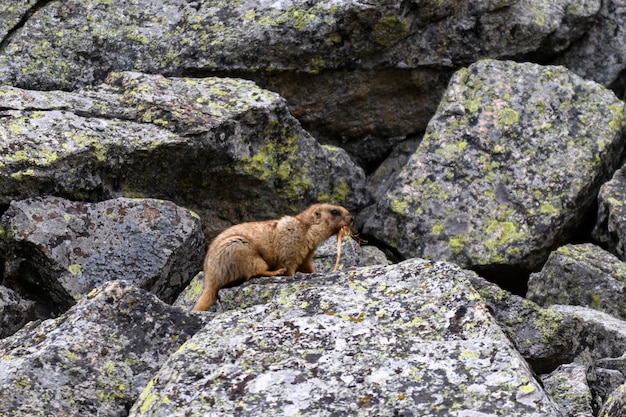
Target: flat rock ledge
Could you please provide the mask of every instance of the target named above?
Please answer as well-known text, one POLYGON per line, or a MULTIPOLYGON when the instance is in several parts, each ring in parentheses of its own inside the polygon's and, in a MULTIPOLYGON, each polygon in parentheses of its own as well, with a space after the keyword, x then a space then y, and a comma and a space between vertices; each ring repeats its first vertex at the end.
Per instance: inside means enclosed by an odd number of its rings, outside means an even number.
MULTIPOLYGON (((131 417, 146 416, 235 415, 244 411, 257 416, 294 415, 336 416, 345 415, 467 416, 505 414, 509 416, 560 416, 559 411, 535 380, 527 364, 515 350, 495 322, 481 298, 467 281, 468 273, 451 264, 429 262, 417 259, 390 266, 374 266, 328 275, 318 280, 299 281, 283 286, 270 303, 213 315, 211 322, 178 350, 151 380, 130 412, 131 417)), ((262 293, 262 280, 249 286, 259 286, 252 294, 262 293)))

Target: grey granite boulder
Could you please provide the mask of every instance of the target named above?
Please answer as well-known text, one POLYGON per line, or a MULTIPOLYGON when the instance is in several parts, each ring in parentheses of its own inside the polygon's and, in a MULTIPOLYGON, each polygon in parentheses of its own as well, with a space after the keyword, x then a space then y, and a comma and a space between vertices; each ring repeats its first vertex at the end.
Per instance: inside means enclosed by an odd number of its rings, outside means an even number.
POLYGON ((510 293, 474 274, 470 276, 471 283, 484 300, 494 318, 520 354, 528 361, 536 372, 541 373, 549 372, 562 364, 570 363, 581 351, 579 338, 581 331, 581 326, 578 320, 568 315, 564 315, 542 307, 522 297, 510 293))
POLYGON ((0 284, 0 338, 6 337, 16 332, 29 321, 37 317, 34 302, 23 298, 16 292, 0 284))
POLYGON ((284 100, 276 94, 260 88, 252 82, 234 79, 208 78, 202 79, 172 78, 134 73, 117 73, 109 77, 106 83, 92 89, 73 93, 29 91, 0 86, 0 204, 46 193, 82 200, 99 200, 115 197, 145 197, 166 199, 199 212, 210 236, 236 222, 276 217, 297 212, 312 202, 331 201, 352 209, 367 203, 364 172, 354 164, 343 150, 318 144, 289 113, 284 100))
POLYGON ((564 304, 584 306, 603 311, 626 320, 626 264, 610 253, 592 244, 580 244, 576 245, 564 245, 551 254, 540 272, 531 274, 528 283, 528 289, 527 298, 543 306, 548 306, 554 304, 564 304))
POLYGON ((563 68, 505 61, 484 60, 458 71, 452 79, 436 115, 431 120, 424 138, 417 150, 381 199, 357 219, 364 232, 392 246, 404 257, 416 256, 451 261, 465 267, 515 266, 531 270, 544 262, 553 247, 569 238, 593 202, 602 182, 617 169, 623 147, 624 105, 612 92, 593 82, 586 81, 563 68))
POLYGON ((626 350, 626 321, 614 317, 606 313, 585 307, 564 305, 553 305, 547 309, 569 320, 574 320, 579 323, 579 332, 575 339, 577 355, 582 357, 587 364, 596 363, 600 363, 601 367, 610 368, 602 362, 612 358, 621 358, 626 350))
POLYGON ((600 411, 598 415, 600 417, 613 417, 626 415, 626 384, 622 385, 613 392, 611 396, 600 411))
POLYGON ((32 11, 37 2, 36 0, 29 0, 25 1, 17 0, 5 0, 0 5, 0 39, 5 39, 9 33, 15 30, 15 28, 19 26, 21 21, 26 18, 28 13, 32 11))
POLYGON ((609 413, 599 414, 606 417, 611 416, 620 416, 618 410, 624 408, 623 399, 623 386, 626 375, 626 362, 624 357, 626 342, 626 321, 618 319, 599 311, 579 306, 553 305, 549 310, 580 323, 580 333, 576 339, 578 346, 578 353, 574 362, 585 366, 587 371, 587 379, 596 402, 605 409, 615 410, 613 414, 609 413))
MULTIPOLYGON (((260 416, 291 415, 373 415, 466 416, 503 413, 509 416, 560 416, 558 409, 535 381, 526 363, 512 347, 467 279, 467 273, 450 264, 431 263, 416 259, 390 266, 372 266, 287 284, 268 303, 214 315, 210 323, 172 355, 148 385, 130 412, 131 417, 154 415, 231 415, 243 413, 260 416)), ((253 281, 257 288, 249 298, 256 298, 263 290, 264 280, 253 281)))
POLYGON ((599 1, 558 0, 550 2, 473 0, 460 3, 434 0, 421 1, 418 5, 395 1, 364 2, 327 0, 310 3, 289 0, 279 2, 237 1, 190 2, 186 0, 148 1, 84 1, 72 0, 60 2, 33 3, 23 20, 13 24, 0 52, 0 82, 26 88, 36 85, 44 89, 70 89, 102 82, 109 72, 130 70, 174 76, 223 74, 254 79, 289 99, 292 109, 317 136, 349 138, 371 135, 384 138, 422 130, 435 109, 452 69, 482 58, 523 57, 536 52, 551 57, 581 35, 581 27, 589 27, 599 9, 599 1))
POLYGON ((16 270, 17 280, 26 280, 31 287, 37 288, 62 309, 66 309, 75 303, 76 299, 108 281, 123 279, 152 292, 165 301, 171 302, 193 277, 201 266, 204 250, 204 236, 199 218, 194 213, 166 201, 146 199, 128 199, 122 198, 96 203, 75 202, 55 197, 42 197, 13 202, 1 219, 1 226, 5 232, 5 244, 14 258, 23 262, 16 270))
POLYGON ((563 415, 569 417, 589 417, 594 415, 593 408, 593 395, 587 382, 587 377, 586 366, 577 364, 566 364, 560 366, 549 374, 541 376, 541 380, 547 393, 553 397, 563 410, 563 415))
POLYGON ((41 415, 77 417, 88 416, 117 417, 127 415, 127 411, 153 374, 174 351, 203 326, 203 317, 183 312, 160 301, 154 296, 127 283, 118 281, 105 284, 58 318, 32 324, 0 342, 0 416, 29 417, 41 415))
POLYGON ((552 396, 561 407, 565 416, 592 416, 591 410, 597 410, 626 379, 626 361, 623 356, 626 344, 626 322, 602 312, 579 306, 554 305, 544 309, 533 302, 507 292, 481 278, 474 276, 471 279, 472 284, 483 298, 502 329, 522 356, 530 363, 534 371, 540 375, 547 393, 552 396))
POLYGON ((626 3, 622 0, 607 0, 601 2, 590 2, 582 1, 578 3, 578 7, 584 9, 589 6, 594 8, 600 3, 600 7, 591 25, 579 25, 578 27, 584 30, 584 35, 577 42, 573 42, 556 61, 583 77, 608 86, 617 83, 624 84, 623 72, 626 67, 626 3))
POLYGON ((626 202, 626 167, 623 167, 616 171, 611 180, 603 184, 598 195, 598 214, 596 224, 592 234, 594 238, 601 243, 606 245, 610 251, 617 255, 621 260, 626 260, 626 208, 624 207, 626 202))

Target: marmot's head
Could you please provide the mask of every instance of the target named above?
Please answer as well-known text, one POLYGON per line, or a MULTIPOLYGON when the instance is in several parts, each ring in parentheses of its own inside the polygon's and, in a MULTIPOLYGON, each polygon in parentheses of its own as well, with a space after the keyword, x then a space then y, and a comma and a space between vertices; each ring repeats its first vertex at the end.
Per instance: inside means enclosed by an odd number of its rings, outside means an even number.
POLYGON ((350 225, 352 220, 351 215, 348 210, 343 207, 336 205, 323 203, 321 204, 313 204, 297 216, 296 217, 314 227, 327 238, 339 232, 342 227, 350 225))

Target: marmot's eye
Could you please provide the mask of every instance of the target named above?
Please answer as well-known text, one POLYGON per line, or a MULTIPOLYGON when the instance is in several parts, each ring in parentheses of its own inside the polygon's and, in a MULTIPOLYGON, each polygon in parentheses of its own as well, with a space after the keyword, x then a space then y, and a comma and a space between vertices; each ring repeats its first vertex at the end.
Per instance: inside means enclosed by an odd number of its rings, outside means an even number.
POLYGON ((331 212, 332 215, 336 216, 340 215, 340 212, 336 209, 332 209, 331 212))

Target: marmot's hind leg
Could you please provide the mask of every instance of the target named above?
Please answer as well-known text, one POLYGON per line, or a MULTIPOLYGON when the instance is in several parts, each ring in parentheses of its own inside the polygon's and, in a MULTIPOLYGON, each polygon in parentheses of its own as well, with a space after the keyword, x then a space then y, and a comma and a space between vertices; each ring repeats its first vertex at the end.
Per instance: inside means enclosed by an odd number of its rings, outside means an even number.
POLYGON ((270 270, 269 266, 261 256, 255 255, 251 260, 251 266, 253 271, 248 279, 252 277, 270 277, 284 274, 287 268, 281 268, 274 270, 270 270))

